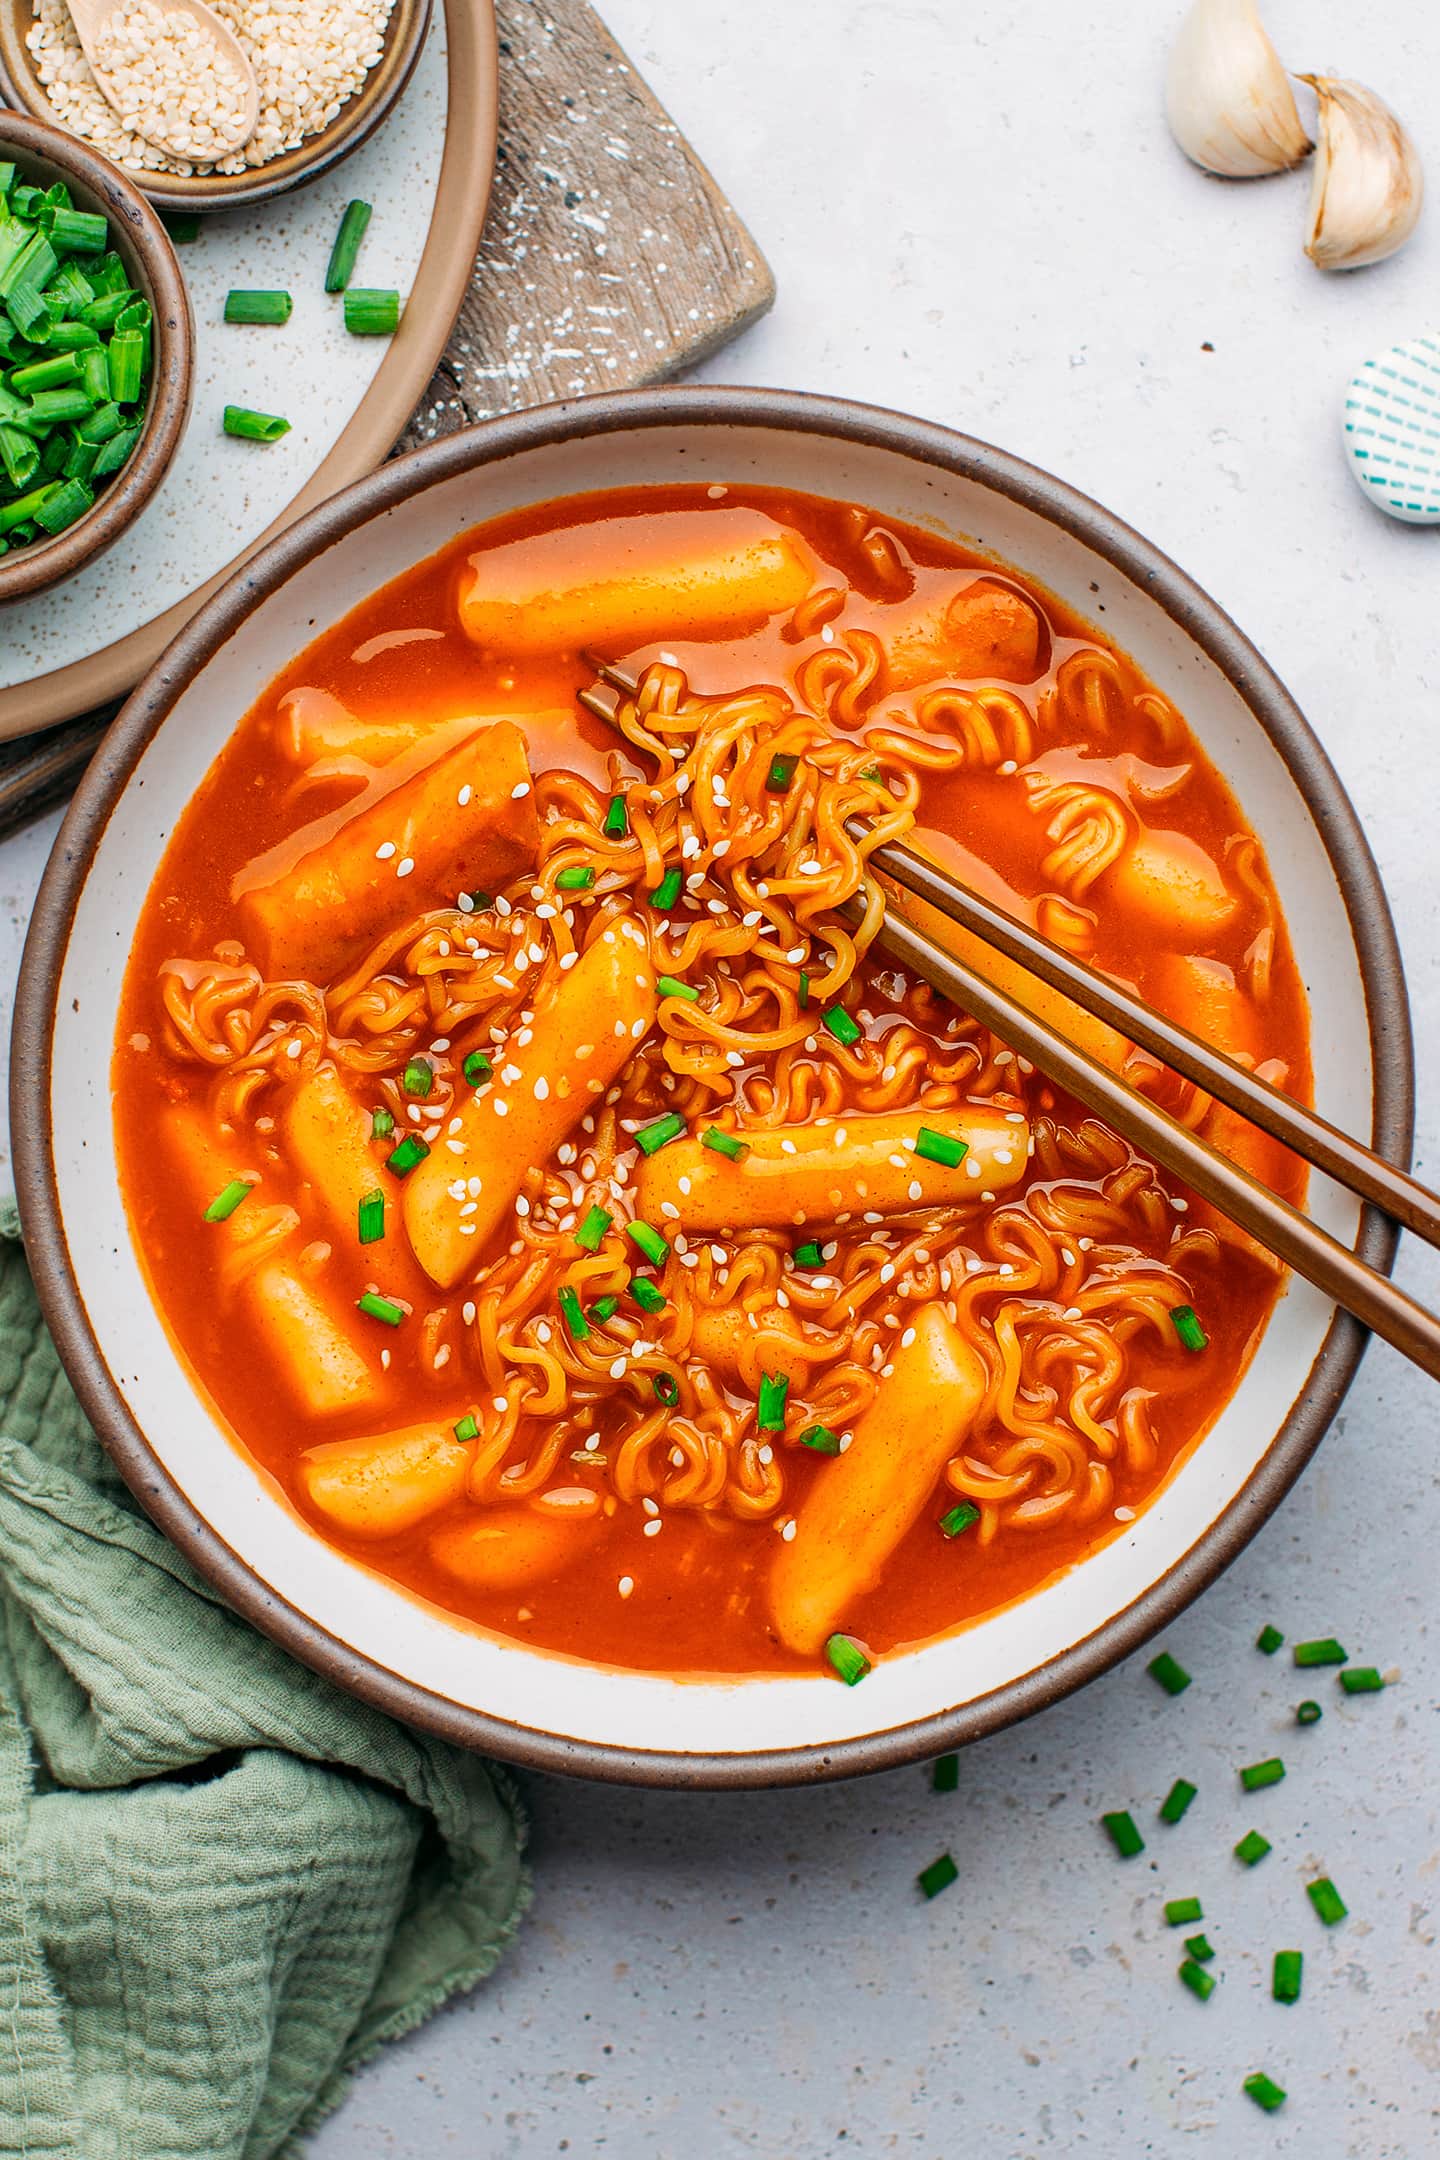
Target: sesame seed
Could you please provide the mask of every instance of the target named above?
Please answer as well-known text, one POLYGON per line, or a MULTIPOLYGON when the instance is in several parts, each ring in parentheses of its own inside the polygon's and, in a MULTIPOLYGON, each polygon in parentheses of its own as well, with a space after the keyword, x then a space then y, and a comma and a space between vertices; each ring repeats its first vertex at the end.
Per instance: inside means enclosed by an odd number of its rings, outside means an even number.
POLYGON ((385 841, 376 849, 375 854, 377 860, 385 861, 395 856, 397 850, 394 842, 385 841))
POLYGON ((396 867, 396 878, 404 878, 413 872, 415 865, 414 859, 408 856, 400 860, 396 867))

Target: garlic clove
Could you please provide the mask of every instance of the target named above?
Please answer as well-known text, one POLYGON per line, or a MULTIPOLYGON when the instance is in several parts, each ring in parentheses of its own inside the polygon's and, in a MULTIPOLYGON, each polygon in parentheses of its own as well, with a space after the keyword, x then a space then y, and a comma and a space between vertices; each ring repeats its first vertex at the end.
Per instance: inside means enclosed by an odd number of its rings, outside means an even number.
POLYGON ((1417 150, 1397 117, 1376 94, 1356 82, 1314 75, 1301 76, 1316 92, 1319 109, 1319 145, 1314 169, 1306 252, 1321 269, 1351 269, 1380 262, 1399 250, 1415 227, 1423 203, 1423 173, 1417 150))
POLYGON ((1228 177, 1258 177, 1286 170, 1301 162, 1313 146, 1302 125, 1289 78, 1261 22, 1253 0, 1195 0, 1179 29, 1166 76, 1166 111, 1171 132, 1186 155, 1207 171, 1228 177))

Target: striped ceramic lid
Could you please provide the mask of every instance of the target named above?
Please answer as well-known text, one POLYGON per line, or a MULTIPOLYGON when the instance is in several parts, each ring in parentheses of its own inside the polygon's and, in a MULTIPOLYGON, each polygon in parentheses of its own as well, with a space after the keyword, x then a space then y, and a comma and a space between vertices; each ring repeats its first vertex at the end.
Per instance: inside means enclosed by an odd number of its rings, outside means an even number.
POLYGON ((1417 524, 1440 523, 1440 337, 1424 336, 1399 344, 1364 362, 1347 386, 1344 410, 1344 440, 1354 475, 1375 506, 1393 518, 1417 524))

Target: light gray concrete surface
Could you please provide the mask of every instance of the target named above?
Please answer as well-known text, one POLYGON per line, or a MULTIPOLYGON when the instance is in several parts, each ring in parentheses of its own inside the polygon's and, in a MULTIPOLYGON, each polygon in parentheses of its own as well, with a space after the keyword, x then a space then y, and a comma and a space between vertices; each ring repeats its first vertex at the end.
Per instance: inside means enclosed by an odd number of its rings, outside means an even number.
MULTIPOLYGON (((1307 2160, 1419 2160, 1440 2150, 1440 1852, 1433 1618, 1439 1542, 1435 1390, 1384 1350, 1373 1351, 1316 1464, 1248 1553, 1169 1634, 1196 1683, 1172 1704, 1134 1661, 1064 1705, 965 1754, 959 1793, 935 1797, 920 1769, 829 1790, 726 1798, 645 1795, 532 1779, 536 1899, 524 1937, 492 1982, 372 2067, 313 2145, 315 2160, 613 2154, 631 2160, 917 2156, 1304 2154, 1307 2160), (1294 1635, 1337 1631, 1358 1654, 1404 1673, 1392 1693, 1347 1703, 1250 1647, 1265 1618, 1294 1635), (1177 1943, 1160 1901, 1199 1894, 1222 1985, 1203 2007, 1176 1985, 1177 1943), (1126 1804, 1147 1831, 1146 1855, 1124 1867, 1107 1854, 1094 1818, 1126 1804), (1305 2000, 1290 2010, 1269 2000, 1274 1948, 1305 1950, 1305 2000), (1300 1887, 1322 1867, 1343 1889, 1352 1917, 1326 1933, 1300 1887), (1283 1786, 1244 1800, 1235 1768, 1277 1750, 1291 1766, 1283 1786), (1258 2066, 1291 2090, 1285 2112, 1267 2122, 1238 2091, 1258 2066), (915 1893, 915 1871, 948 1847, 962 1880, 931 1906, 915 1893), (1183 1826, 1155 1825, 1154 1805, 1177 1774, 1202 1788, 1183 1826), (1249 1875, 1228 1854, 1253 1823, 1275 1850, 1249 1875), (1322 1725, 1296 1733, 1290 1707, 1306 1691, 1326 1702, 1322 1725)), ((1342 466, 1337 420, 1342 384, 1365 352, 1437 324, 1440 209, 1396 263, 1329 281, 1303 261, 1304 177, 1230 188, 1201 178, 1171 149, 1159 113, 1163 46, 1180 0, 1033 0, 1024 8, 818 0, 604 0, 607 18, 752 221, 780 280, 776 314, 707 369, 710 377, 832 390, 920 411, 1000 442, 1084 487, 1156 539, 1237 615, 1299 696, 1356 799, 1390 887, 1409 970, 1421 1060, 1419 1169, 1436 1177, 1437 606, 1440 535, 1388 526, 1365 506, 1342 466)), ((1270 0, 1270 28, 1293 65, 1359 74, 1403 107, 1440 172, 1440 10, 1270 0)), ((0 847, 0 975, 6 983, 47 835, 0 847)), ((1435 1298, 1440 1269, 1408 1255, 1405 1278, 1435 1298)))

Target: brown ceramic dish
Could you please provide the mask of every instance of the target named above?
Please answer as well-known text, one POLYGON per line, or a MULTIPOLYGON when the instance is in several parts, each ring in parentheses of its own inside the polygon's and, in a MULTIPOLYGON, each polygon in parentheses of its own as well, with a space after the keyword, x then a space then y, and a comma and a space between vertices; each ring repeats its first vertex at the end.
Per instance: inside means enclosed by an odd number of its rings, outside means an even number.
MULTIPOLYGON (((382 54, 362 86, 325 130, 265 165, 236 174, 188 178, 166 173, 129 174, 134 185, 153 203, 166 209, 198 212, 230 209, 271 198, 328 172, 370 137, 403 91, 420 56, 431 15, 433 0, 396 0, 386 30, 382 54)), ((34 19, 32 0, 0 0, 0 98, 40 120, 54 124, 54 113, 39 80, 25 37, 34 19)))
POLYGON ((0 159, 13 160, 26 181, 46 187, 63 180, 79 208, 101 212, 109 219, 115 246, 150 305, 154 321, 151 381, 144 430, 128 461, 86 514, 53 538, 11 550, 0 559, 0 603, 14 600, 59 582, 110 547, 152 498, 180 442, 190 406, 194 322, 172 245, 153 209, 115 166, 56 126, 15 113, 0 113, 0 159))
MULTIPOLYGON (((779 391, 700 388, 629 392, 507 417, 426 448, 346 490, 273 542, 189 624, 127 704, 85 778, 58 841, 35 909, 18 996, 11 1079, 17 1179, 30 1256, 45 1311, 85 1408, 138 1497, 233 1606, 321 1672, 393 1714, 461 1743, 540 1767, 644 1784, 725 1787, 802 1782, 889 1767, 979 1737, 1060 1699, 1162 1628, 1239 1553, 1287 1491, 1323 1436, 1358 1365, 1364 1332, 1298 1283, 1280 1300, 1247 1373, 1216 1423, 1140 1516, 1081 1565, 965 1631, 884 1659, 860 1688, 812 1678, 670 1679, 554 1658, 466 1627, 325 1546, 234 1443, 183 1365, 150 1302, 118 1187, 108 1078, 121 979, 139 911, 170 832, 238 716, 316 629, 475 522, 523 505, 617 484, 763 481, 858 502, 1014 563, 1094 619, 1180 704, 1202 743, 1223 768, 1268 854, 1326 1054, 1317 1077, 1318 1108, 1398 1162, 1408 1160, 1413 1077, 1405 990, 1386 901, 1362 831, 1320 744, 1279 682, 1232 622, 1153 546, 1073 489, 989 445, 892 413, 779 391)), ((1316 1192, 1314 1214, 1380 1266, 1393 1255, 1393 1230, 1337 1193, 1316 1192)))

